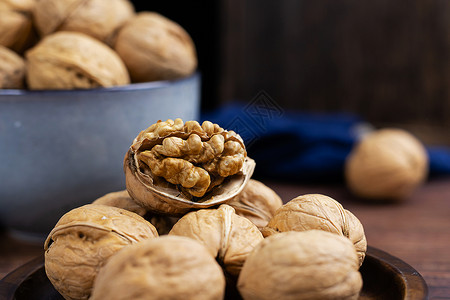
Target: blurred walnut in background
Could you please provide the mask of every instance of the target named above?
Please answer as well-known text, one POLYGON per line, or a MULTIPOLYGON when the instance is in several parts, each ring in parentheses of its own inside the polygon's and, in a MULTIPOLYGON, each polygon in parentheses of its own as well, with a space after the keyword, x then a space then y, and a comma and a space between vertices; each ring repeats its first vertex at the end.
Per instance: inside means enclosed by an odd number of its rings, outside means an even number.
POLYGON ((0 0, 0 45, 7 47, 19 53, 21 53, 27 48, 33 44, 37 39, 32 22, 32 16, 31 14, 35 4, 35 0, 0 0))
POLYGON ((7 48, 0 45, 0 62, 1 60, 0 69, 0 89, 18 89, 23 88, 25 75, 25 63, 23 59, 17 54, 13 51, 7 48))
POLYGON ((167 80, 179 78, 187 76, 194 72, 197 66, 197 59, 195 46, 190 36, 181 26, 159 14, 152 12, 141 12, 127 23, 119 32, 114 47, 125 63, 128 69, 133 82, 141 82, 159 80, 167 80))
POLYGON ((34 12, 34 17, 37 29, 41 36, 45 36, 56 31, 74 31, 84 33, 106 43, 111 42, 117 30, 128 20, 135 14, 133 4, 127 0, 37 0, 34 12))
POLYGON ((371 133, 364 137, 353 149, 346 161, 345 170, 346 180, 349 188, 353 193, 361 198, 384 201, 401 200, 410 196, 417 187, 423 183, 427 176, 428 172, 428 157, 425 148, 420 141, 408 132, 400 129, 382 129, 371 133))
POLYGON ((128 73, 122 61, 114 51, 106 45, 95 39, 82 33, 72 32, 57 32, 47 36, 26 53, 27 65, 27 80, 29 89, 76 89, 85 88, 105 87, 129 84, 129 79, 128 73))

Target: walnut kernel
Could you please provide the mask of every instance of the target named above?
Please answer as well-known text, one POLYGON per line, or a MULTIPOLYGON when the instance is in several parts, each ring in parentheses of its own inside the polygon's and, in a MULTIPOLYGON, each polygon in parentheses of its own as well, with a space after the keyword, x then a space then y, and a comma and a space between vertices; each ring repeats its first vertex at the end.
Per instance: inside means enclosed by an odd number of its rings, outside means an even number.
POLYGON ((191 208, 205 208, 225 202, 236 196, 243 188, 253 172, 254 166, 254 161, 247 157, 245 146, 239 135, 232 131, 227 131, 216 124, 206 121, 201 125, 195 121, 188 121, 184 123, 181 119, 169 120, 163 122, 159 121, 140 133, 134 140, 124 159, 124 168, 126 175, 126 183, 127 189, 133 199, 151 211, 169 214, 177 214, 181 215, 191 208))

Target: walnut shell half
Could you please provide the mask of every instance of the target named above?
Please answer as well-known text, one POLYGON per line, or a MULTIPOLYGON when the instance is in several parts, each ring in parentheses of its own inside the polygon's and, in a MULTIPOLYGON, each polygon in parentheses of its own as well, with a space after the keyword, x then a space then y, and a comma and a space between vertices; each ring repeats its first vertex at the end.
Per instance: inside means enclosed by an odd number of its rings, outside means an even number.
POLYGON ((331 232, 349 238, 354 244, 357 251, 360 265, 361 265, 364 259, 367 247, 367 243, 362 224, 351 212, 343 208, 340 203, 328 196, 317 194, 309 194, 297 197, 291 200, 278 209, 273 217, 269 222, 267 226, 262 229, 262 232, 265 237, 281 232, 294 231, 303 231, 315 229, 331 232))
POLYGON ((94 280, 100 268, 105 264, 109 257, 127 245, 133 244, 159 236, 154 226, 136 214, 119 208, 102 205, 88 204, 70 211, 62 216, 48 236, 44 244, 45 254, 45 271, 50 281, 65 299, 88 299, 91 291, 94 280))
POLYGON ((226 273, 237 277, 247 257, 257 244, 263 240, 263 236, 254 224, 247 219, 236 214, 233 208, 223 203, 218 209, 204 209, 189 213, 182 217, 173 227, 169 234, 189 237, 198 240, 207 247, 210 252, 224 267, 226 273))
POLYGON ((356 300, 362 287, 362 279, 358 269, 359 265, 355 249, 352 244, 347 238, 323 231, 317 230, 311 230, 302 232, 287 232, 268 237, 256 247, 246 260, 238 281, 238 289, 245 300, 270 300, 274 299, 293 300, 300 300, 304 299, 313 300, 339 299, 356 300))
POLYGON ((220 204, 230 200, 241 192, 253 173, 255 162, 247 156, 244 143, 238 134, 232 131, 226 131, 216 124, 206 121, 201 125, 195 121, 189 121, 185 123, 180 119, 170 120, 163 122, 159 121, 140 133, 134 140, 124 158, 124 169, 126 176, 126 187, 132 198, 142 206, 153 212, 181 216, 193 208, 205 208, 220 204))
POLYGON ((95 282, 91 300, 117 300, 121 299, 146 300, 173 299, 196 300, 219 300, 223 299, 225 288, 225 279, 220 267, 204 246, 192 239, 178 236, 164 236, 127 247, 112 257, 105 266, 101 269, 95 282))

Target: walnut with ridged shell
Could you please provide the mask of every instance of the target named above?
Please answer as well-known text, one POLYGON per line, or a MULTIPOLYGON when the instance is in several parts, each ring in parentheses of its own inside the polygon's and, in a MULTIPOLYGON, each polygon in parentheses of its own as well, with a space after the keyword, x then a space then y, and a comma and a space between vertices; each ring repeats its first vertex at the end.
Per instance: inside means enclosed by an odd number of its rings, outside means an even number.
POLYGON ((225 286, 225 279, 220 266, 201 243, 189 238, 177 236, 164 236, 127 247, 112 257, 99 273, 95 282, 91 300, 121 300, 125 299, 138 300, 182 299, 187 300, 220 300, 224 298, 225 286))
POLYGON ((354 244, 358 254, 359 266, 363 262, 367 248, 367 243, 363 227, 360 221, 349 211, 343 208, 341 204, 333 198, 319 194, 306 194, 295 198, 291 200, 278 209, 275 214, 266 226, 262 230, 263 235, 266 237, 277 233, 291 231, 303 231, 316 229, 331 232, 349 238, 354 244))
POLYGON ((233 207, 238 215, 245 217, 253 223, 260 229, 267 225, 267 224, 273 216, 276 210, 283 205, 282 199, 278 196, 276 192, 261 182, 251 178, 247 184, 239 195, 227 203, 229 205, 233 207))
POLYGON ((108 193, 92 202, 92 204, 98 204, 111 206, 121 208, 135 213, 141 216, 152 224, 156 229, 159 235, 163 235, 168 234, 172 227, 178 220, 178 218, 165 215, 160 215, 149 212, 143 207, 137 204, 129 195, 128 190, 121 190, 123 191, 112 192, 108 193))
POLYGON ((48 236, 44 244, 45 254, 45 270, 48 278, 58 292, 66 299, 88 299, 97 273, 111 256, 126 246, 159 236, 155 227, 138 215, 123 209, 104 205, 89 204, 74 209, 62 216, 48 236))
POLYGON ((257 244, 263 240, 263 236, 255 225, 246 218, 237 215, 232 207, 226 204, 222 204, 218 209, 203 209, 189 213, 182 217, 173 227, 169 234, 170 235, 186 236, 197 240, 204 244, 212 255, 223 267, 226 274, 237 277, 247 257, 257 244))
POLYGON ((278 234, 267 238, 257 246, 247 259, 239 277, 237 287, 244 300, 270 300, 274 299, 293 300, 330 300, 334 299, 347 300, 357 300, 362 287, 362 277, 358 271, 359 263, 355 249, 348 238, 320 230, 307 230, 309 231, 297 232, 291 231, 278 234))
POLYGON ((159 121, 141 132, 134 140, 125 156, 124 163, 127 190, 135 201, 150 211, 174 215, 182 215, 193 208, 205 208, 220 204, 228 201, 240 193, 251 176, 255 165, 254 161, 247 156, 245 146, 240 136, 233 131, 228 131, 209 121, 204 121, 201 125, 196 121, 188 121, 184 123, 181 119, 169 120, 164 122, 159 121))

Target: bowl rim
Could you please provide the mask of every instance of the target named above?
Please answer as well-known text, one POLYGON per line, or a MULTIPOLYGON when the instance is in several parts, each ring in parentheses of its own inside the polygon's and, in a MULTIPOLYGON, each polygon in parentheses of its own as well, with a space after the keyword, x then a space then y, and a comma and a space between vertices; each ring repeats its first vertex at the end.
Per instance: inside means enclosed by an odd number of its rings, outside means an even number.
POLYGON ((0 89, 0 101, 3 100, 1 96, 21 96, 46 94, 49 93, 57 95, 76 92, 80 94, 85 94, 94 93, 99 94, 103 93, 116 92, 135 91, 144 90, 149 90, 167 87, 173 85, 177 85, 194 79, 200 77, 200 73, 198 70, 187 76, 181 78, 169 80, 165 80, 153 81, 138 83, 132 83, 125 85, 114 86, 108 87, 102 87, 86 89, 65 89, 57 90, 53 89, 45 90, 14 89, 0 89))

